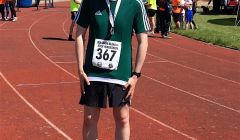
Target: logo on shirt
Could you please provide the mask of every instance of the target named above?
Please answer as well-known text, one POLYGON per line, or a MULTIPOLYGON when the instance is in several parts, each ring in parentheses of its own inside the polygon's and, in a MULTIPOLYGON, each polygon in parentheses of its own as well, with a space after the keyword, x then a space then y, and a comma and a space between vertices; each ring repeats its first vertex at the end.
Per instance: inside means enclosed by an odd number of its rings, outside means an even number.
POLYGON ((98 67, 102 67, 102 63, 100 62, 98 62, 97 65, 98 67))
POLYGON ((113 68, 113 64, 110 63, 108 66, 109 68, 113 68))
POLYGON ((101 11, 99 9, 96 13, 95 11, 95 15, 102 15, 101 11))

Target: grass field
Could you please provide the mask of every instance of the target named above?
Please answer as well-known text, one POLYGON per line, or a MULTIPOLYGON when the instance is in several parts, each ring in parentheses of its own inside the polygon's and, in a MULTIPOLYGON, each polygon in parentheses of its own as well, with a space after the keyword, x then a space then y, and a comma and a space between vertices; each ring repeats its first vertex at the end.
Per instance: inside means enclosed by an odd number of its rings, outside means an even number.
MULTIPOLYGON (((172 32, 180 34, 189 37, 206 42, 219 45, 225 47, 240 50, 240 26, 234 26, 235 22, 235 16, 233 15, 204 15, 197 13, 194 17, 195 22, 197 23, 198 29, 196 30, 177 30, 173 29, 172 32)), ((173 26, 175 26, 174 24, 173 22, 173 26)))

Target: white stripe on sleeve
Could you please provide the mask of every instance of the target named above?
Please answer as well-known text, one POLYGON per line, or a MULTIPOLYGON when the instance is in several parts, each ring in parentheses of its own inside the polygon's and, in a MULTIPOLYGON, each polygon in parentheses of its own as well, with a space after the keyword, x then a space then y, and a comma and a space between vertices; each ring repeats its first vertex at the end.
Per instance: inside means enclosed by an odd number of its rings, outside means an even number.
POLYGON ((142 1, 140 0, 136 0, 140 5, 141 6, 142 14, 143 18, 142 16, 143 19, 144 27, 146 31, 149 31, 150 29, 150 27, 148 19, 146 12, 146 10, 142 1))

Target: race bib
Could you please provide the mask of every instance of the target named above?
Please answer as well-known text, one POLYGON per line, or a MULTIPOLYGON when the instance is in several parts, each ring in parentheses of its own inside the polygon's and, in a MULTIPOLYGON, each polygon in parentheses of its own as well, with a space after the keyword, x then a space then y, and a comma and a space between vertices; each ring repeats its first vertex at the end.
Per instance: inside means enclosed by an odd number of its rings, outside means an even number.
POLYGON ((100 39, 96 39, 95 41, 93 55, 92 62, 93 66, 94 66, 105 69, 113 70, 117 70, 120 57, 121 49, 121 42, 105 40, 100 39))

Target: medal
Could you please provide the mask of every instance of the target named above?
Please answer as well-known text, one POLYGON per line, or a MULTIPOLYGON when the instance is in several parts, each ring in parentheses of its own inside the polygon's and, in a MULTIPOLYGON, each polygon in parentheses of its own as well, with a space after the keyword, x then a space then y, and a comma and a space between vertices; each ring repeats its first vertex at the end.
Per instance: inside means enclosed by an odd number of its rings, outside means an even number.
POLYGON ((111 35, 114 35, 114 27, 111 27, 110 31, 111 35))

